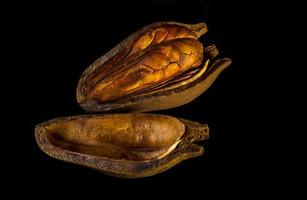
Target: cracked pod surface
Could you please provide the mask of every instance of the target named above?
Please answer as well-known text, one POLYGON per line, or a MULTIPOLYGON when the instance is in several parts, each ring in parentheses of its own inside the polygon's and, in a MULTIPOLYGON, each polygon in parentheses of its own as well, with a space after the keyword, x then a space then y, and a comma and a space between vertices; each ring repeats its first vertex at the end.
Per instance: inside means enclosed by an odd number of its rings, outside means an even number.
POLYGON ((190 102, 196 98, 206 90, 214 81, 224 68, 230 65, 231 60, 227 58, 214 60, 218 53, 217 49, 214 44, 203 47, 198 38, 208 31, 205 23, 201 23, 192 25, 174 22, 158 22, 144 27, 131 35, 124 40, 107 53, 90 65, 81 76, 77 88, 77 101, 84 110, 88 112, 96 112, 118 110, 134 112, 141 112, 168 109, 180 106, 190 102))
POLYGON ((88 115, 58 118, 45 122, 36 126, 35 131, 36 140, 39 146, 44 152, 50 156, 58 159, 92 168, 113 176, 129 178, 134 178, 150 176, 160 173, 170 168, 184 160, 201 155, 204 151, 203 147, 195 144, 192 142, 207 139, 209 135, 209 130, 207 125, 202 124, 183 119, 178 119, 170 116, 154 114, 113 114, 111 115, 88 115))

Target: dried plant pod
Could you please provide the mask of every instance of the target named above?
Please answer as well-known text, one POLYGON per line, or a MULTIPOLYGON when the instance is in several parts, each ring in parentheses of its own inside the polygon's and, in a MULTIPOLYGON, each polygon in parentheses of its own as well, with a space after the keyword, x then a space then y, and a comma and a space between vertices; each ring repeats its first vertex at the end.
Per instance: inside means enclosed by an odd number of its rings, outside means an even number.
POLYGON ((80 105, 85 111, 90 112, 113 111, 118 110, 134 112, 139 112, 168 109, 180 106, 190 102, 196 98, 206 90, 214 81, 223 69, 230 65, 231 60, 227 58, 221 59, 214 61, 218 51, 215 45, 203 46, 197 39, 202 35, 208 31, 205 23, 200 23, 192 25, 174 22, 159 22, 144 27, 128 37, 107 53, 101 57, 88 67, 82 75, 79 81, 77 89, 77 100, 80 105))
POLYGON ((65 161, 95 169, 107 174, 114 176, 129 178, 136 178, 150 176, 160 173, 170 168, 184 160, 201 155, 204 151, 203 147, 195 144, 192 142, 207 139, 209 135, 209 131, 208 126, 187 120, 174 118, 170 116, 154 114, 112 114, 110 115, 88 115, 58 118, 43 123, 36 126, 35 131, 36 140, 40 148, 47 154, 52 157, 65 161))
MULTIPOLYGON (((208 31, 204 22, 192 25, 174 22, 157 22, 144 27, 128 37, 88 67, 81 76, 77 88, 77 101, 86 112, 113 112, 117 111, 136 112, 156 111, 181 106, 192 101, 208 89, 222 71, 232 63, 230 58, 215 59, 219 52, 214 44, 205 46, 197 39, 208 31)), ((162 172, 174 166, 184 160, 201 155, 204 151, 203 147, 193 142, 209 138, 209 129, 207 125, 187 120, 164 115, 152 114, 141 114, 131 113, 129 114, 88 115, 58 118, 43 123, 36 126, 35 131, 36 140, 40 148, 50 156, 68 162, 88 167, 113 176, 128 178, 135 178, 151 176, 162 172)))

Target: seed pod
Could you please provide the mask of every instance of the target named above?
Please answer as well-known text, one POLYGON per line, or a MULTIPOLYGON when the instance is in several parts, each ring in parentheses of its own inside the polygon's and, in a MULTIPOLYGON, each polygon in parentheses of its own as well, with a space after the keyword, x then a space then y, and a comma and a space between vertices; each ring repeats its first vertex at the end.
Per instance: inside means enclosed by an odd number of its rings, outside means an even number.
POLYGON ((82 75, 77 88, 77 100, 83 109, 89 112, 94 112, 116 110, 121 110, 135 112, 140 112, 173 108, 188 103, 196 98, 206 90, 214 81, 221 71, 231 63, 231 59, 221 59, 213 62, 213 58, 218 54, 218 50, 213 44, 205 47, 197 40, 200 36, 207 32, 207 26, 203 23, 191 25, 173 22, 160 22, 146 26, 128 37, 123 41, 88 67, 82 75))
MULTIPOLYGON (((192 25, 173 22, 159 22, 144 27, 127 38, 88 67, 82 75, 77 86, 77 101, 86 112, 117 111, 141 112, 167 109, 177 107, 188 103, 196 98, 204 92, 224 69, 231 64, 231 60, 227 58, 215 60, 219 50, 213 45, 203 46, 197 39, 207 31, 207 26, 203 23, 192 25)), ((132 178, 151 176, 164 171, 187 159, 201 155, 204 151, 203 147, 193 143, 197 141, 207 139, 209 135, 209 126, 186 120, 164 115, 150 114, 110 114, 108 115, 88 115, 59 118, 45 122, 36 126, 35 131, 36 140, 40 148, 49 155, 58 159, 92 168, 113 176, 132 178)))
POLYGON ((111 115, 88 115, 59 118, 37 125, 35 129, 35 134, 38 145, 44 152, 53 157, 61 160, 89 167, 110 175, 128 178, 135 178, 155 175, 168 169, 182 161, 200 155, 204 152, 203 147, 192 143, 209 138, 207 125, 203 125, 195 122, 163 115, 151 114, 115 114, 111 115))

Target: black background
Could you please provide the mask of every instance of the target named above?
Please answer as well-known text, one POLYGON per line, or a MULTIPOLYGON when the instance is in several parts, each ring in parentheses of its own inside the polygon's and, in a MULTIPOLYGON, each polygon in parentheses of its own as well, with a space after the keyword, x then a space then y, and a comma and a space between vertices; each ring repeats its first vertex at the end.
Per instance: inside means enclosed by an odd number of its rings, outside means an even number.
POLYGON ((8 185, 22 188, 29 184, 30 188, 22 194, 33 194, 37 191, 42 191, 46 195, 59 195, 65 192, 70 195, 96 195, 103 197, 109 193, 115 195, 119 194, 152 195, 166 192, 175 195, 189 194, 193 195, 200 194, 204 197, 226 195, 232 196, 259 195, 268 192, 273 195, 286 193, 280 188, 289 187, 285 182, 288 177, 280 166, 286 165, 290 158, 286 150, 281 153, 280 149, 274 146, 281 134, 270 125, 275 123, 272 113, 280 112, 271 97, 280 90, 276 83, 269 74, 277 68, 284 69, 274 58, 282 56, 272 50, 271 47, 278 49, 281 45, 274 29, 281 27, 283 18, 276 17, 280 12, 278 3, 273 6, 262 3, 246 3, 229 1, 193 0, 186 1, 170 0, 123 2, 114 0, 109 2, 103 1, 98 4, 73 3, 68 5, 51 3, 20 4, 13 6, 14 12, 9 14, 11 21, 7 23, 12 31, 10 35, 8 52, 14 52, 14 56, 8 58, 10 62, 9 72, 14 75, 13 90, 6 91, 13 106, 4 106, 11 112, 9 125, 12 138, 4 144, 8 156, 7 167, 14 172, 9 174, 8 185), (158 21, 176 21, 186 23, 206 22, 210 32, 200 39, 203 44, 215 43, 220 51, 220 57, 231 57, 234 63, 221 74, 211 88, 194 101, 179 108, 156 112, 184 118, 209 124, 210 130, 210 139, 202 143, 207 151, 203 156, 185 161, 164 173, 152 177, 132 180, 109 177, 92 170, 63 162, 49 157, 40 150, 36 144, 34 136, 34 125, 56 117, 84 114, 83 110, 77 104, 75 94, 78 79, 86 67, 126 37, 143 26, 158 21), (277 162, 282 155, 285 160, 277 162))

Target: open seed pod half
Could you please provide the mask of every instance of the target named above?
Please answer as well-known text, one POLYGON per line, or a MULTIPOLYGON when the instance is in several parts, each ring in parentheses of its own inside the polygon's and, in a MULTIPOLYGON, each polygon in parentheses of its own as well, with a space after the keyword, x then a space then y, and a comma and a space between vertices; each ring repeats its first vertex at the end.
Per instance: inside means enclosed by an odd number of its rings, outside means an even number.
POLYGON ((207 139, 209 135, 208 126, 199 123, 164 115, 150 114, 113 114, 111 115, 88 115, 58 118, 43 123, 36 126, 35 131, 36 140, 40 148, 50 156, 58 159, 92 168, 113 176, 132 178, 151 176, 164 171, 184 160, 201 155, 204 151, 203 147, 195 144, 192 142, 207 139))
POLYGON ((198 38, 208 31, 205 23, 200 23, 193 25, 185 24, 174 22, 159 22, 144 27, 128 37, 88 67, 82 75, 79 81, 77 89, 77 101, 84 110, 90 112, 97 112, 114 110, 120 110, 134 112, 139 112, 168 109, 180 106, 190 102, 204 92, 214 81, 224 68, 230 65, 231 60, 227 58, 214 60, 218 53, 217 48, 213 45, 204 46, 199 42, 198 38))

